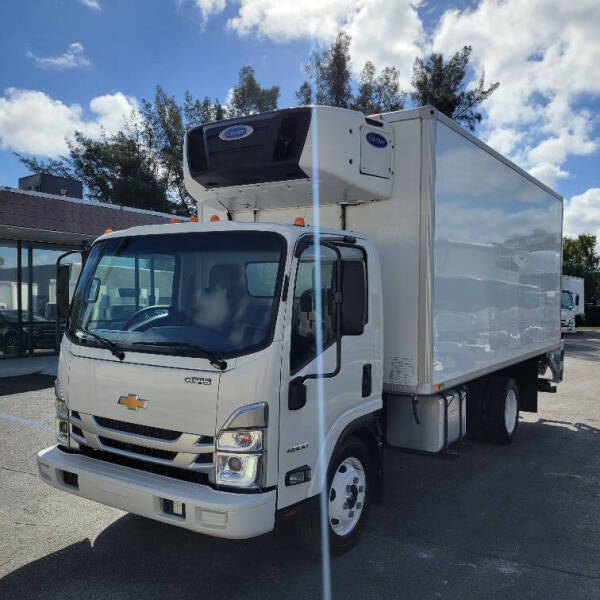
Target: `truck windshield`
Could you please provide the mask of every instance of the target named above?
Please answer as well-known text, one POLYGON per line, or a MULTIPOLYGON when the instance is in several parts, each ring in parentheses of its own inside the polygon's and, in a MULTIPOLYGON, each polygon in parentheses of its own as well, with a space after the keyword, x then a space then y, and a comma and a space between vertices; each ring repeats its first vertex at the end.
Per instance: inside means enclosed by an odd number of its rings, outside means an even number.
POLYGON ((90 253, 74 295, 68 334, 71 340, 81 344, 98 345, 98 341, 79 332, 87 330, 117 344, 122 350, 187 355, 200 355, 193 345, 222 358, 247 354, 269 344, 272 338, 281 287, 286 244, 283 236, 270 232, 237 232, 206 232, 109 238, 95 244, 90 253))
POLYGON ((561 296, 561 308, 564 309, 572 309, 574 306, 573 298, 571 292, 563 290, 561 296))

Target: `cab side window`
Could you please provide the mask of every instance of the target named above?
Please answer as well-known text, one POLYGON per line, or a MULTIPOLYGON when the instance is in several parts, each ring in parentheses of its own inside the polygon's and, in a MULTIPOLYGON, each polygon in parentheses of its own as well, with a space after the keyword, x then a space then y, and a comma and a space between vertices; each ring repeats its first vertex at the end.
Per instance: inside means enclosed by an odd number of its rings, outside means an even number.
MULTIPOLYGON (((292 317, 290 371, 293 374, 310 362, 321 352, 336 341, 336 325, 335 284, 337 264, 337 254, 332 248, 325 246, 316 247, 312 245, 306 248, 299 257, 294 290, 292 317), (321 338, 322 347, 318 348, 319 337, 321 338), (320 310, 317 308, 320 295, 320 310)), ((366 271, 366 255, 362 248, 339 245, 339 250, 343 264, 361 263, 364 276, 364 298, 367 294, 366 271)), ((347 298, 350 303, 353 298, 347 298)))
POLYGON ((321 245, 318 250, 312 245, 306 248, 299 257, 293 299, 290 364, 290 372, 294 373, 307 364, 317 356, 317 344, 319 331, 322 339, 322 351, 335 342, 335 334, 334 277, 336 261, 336 253, 330 248, 321 245), (320 311, 316 305, 319 299, 318 289, 320 292, 320 311))

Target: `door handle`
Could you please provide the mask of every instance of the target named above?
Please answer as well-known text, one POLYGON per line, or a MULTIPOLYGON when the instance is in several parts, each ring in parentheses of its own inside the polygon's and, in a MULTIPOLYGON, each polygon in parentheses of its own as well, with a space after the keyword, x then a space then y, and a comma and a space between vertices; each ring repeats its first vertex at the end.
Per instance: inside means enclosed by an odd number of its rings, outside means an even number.
POLYGON ((363 365, 362 378, 362 397, 364 398, 370 396, 372 392, 372 365, 370 364, 363 365))

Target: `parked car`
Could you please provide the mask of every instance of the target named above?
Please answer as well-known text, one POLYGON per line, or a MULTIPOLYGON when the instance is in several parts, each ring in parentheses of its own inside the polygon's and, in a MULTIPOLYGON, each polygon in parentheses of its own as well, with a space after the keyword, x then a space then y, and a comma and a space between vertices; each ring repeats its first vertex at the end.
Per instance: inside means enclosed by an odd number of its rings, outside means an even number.
POLYGON ((16 309, 4 309, 0 311, 0 348, 5 356, 17 356, 22 351, 26 351, 29 347, 29 342, 30 336, 32 342, 31 347, 34 349, 55 349, 56 345, 55 327, 54 323, 38 315, 33 315, 33 327, 25 321, 26 313, 22 314, 24 318, 21 327, 21 335, 19 335, 18 312, 16 309))

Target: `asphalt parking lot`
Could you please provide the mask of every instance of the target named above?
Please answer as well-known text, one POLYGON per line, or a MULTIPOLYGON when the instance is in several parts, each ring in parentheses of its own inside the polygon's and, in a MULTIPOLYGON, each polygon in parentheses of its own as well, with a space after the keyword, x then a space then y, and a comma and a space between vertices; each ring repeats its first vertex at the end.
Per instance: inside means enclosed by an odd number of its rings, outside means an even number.
MULTIPOLYGON (((386 452, 386 488, 383 503, 373 507, 364 537, 351 552, 331 562, 332 598, 412 598, 421 600, 443 598, 553 598, 583 599, 600 598, 600 332, 584 331, 567 339, 566 376, 557 394, 540 394, 540 413, 521 417, 519 437, 509 448, 465 441, 456 462, 393 452, 386 452)), ((211 598, 321 598, 321 564, 304 557, 287 527, 253 540, 235 542, 213 539, 144 519, 54 490, 38 479, 34 452, 54 443, 52 378, 37 376, 0 380, 0 598, 211 598)))

